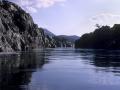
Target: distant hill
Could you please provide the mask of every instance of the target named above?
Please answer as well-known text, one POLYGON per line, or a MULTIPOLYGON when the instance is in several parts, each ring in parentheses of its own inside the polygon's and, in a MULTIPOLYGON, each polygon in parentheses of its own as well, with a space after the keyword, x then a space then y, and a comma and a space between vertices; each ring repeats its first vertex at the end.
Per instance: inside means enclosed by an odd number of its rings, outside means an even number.
POLYGON ((67 40, 68 41, 74 42, 81 37, 74 35, 69 36, 65 35, 58 35, 58 36, 46 29, 44 29, 44 34, 52 37, 55 37, 67 40))
POLYGON ((74 35, 70 36, 64 35, 60 35, 56 37, 61 38, 62 38, 70 42, 74 42, 73 43, 81 37, 74 35))
POLYGON ((55 34, 46 29, 44 29, 44 34, 49 36, 52 37, 57 36, 55 34))
POLYGON ((50 37, 50 38, 54 39, 55 42, 58 47, 74 47, 74 44, 76 40, 80 38, 81 37, 79 37, 75 35, 70 36, 64 35, 58 35, 58 36, 46 29, 44 29, 44 33, 45 35, 50 37))

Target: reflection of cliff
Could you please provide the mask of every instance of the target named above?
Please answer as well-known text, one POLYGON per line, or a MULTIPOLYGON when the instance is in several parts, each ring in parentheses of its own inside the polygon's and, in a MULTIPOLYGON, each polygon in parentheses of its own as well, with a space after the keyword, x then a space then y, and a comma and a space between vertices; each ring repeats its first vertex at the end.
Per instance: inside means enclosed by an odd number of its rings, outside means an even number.
POLYGON ((88 63, 95 66, 96 67, 101 67, 102 69, 100 70, 115 72, 119 72, 120 70, 119 66, 120 68, 120 51, 116 51, 106 50, 81 50, 76 53, 80 52, 78 53, 80 53, 83 60, 88 63))
POLYGON ((38 68, 43 68, 41 67, 45 64, 45 60, 44 58, 45 54, 43 52, 39 53, 39 55, 36 54, 38 53, 32 52, 25 52, 27 53, 22 53, 18 55, 17 54, 11 55, 6 55, 8 56, 2 55, 0 57, 0 90, 23 90, 22 87, 18 86, 21 85, 27 85, 30 81, 32 73, 33 72, 38 68))

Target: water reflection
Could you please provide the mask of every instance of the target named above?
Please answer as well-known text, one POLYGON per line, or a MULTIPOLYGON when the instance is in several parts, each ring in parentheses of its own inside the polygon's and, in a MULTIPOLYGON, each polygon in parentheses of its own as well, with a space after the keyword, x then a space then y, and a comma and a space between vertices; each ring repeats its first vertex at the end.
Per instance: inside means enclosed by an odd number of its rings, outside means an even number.
POLYGON ((52 49, 40 50, 36 50, 29 52, 23 52, 16 54, 11 54, 5 55, 7 54, 1 54, 0 57, 0 90, 82 90, 101 90, 102 87, 102 90, 119 90, 120 86, 119 87, 120 81, 120 77, 117 76, 120 75, 120 51, 104 50, 98 50, 76 49, 71 49, 67 48, 69 49, 52 49), (112 86, 115 85, 114 87, 112 86))
POLYGON ((48 62, 45 59, 45 53, 41 51, 37 52, 37 53, 33 51, 31 52, 24 52, 17 54, 10 54, 6 55, 2 54, 0 56, 0 90, 25 90, 23 89, 27 90, 27 86, 29 83, 31 79, 32 73, 38 68, 42 68, 42 66, 46 63, 48 62))
POLYGON ((119 51, 115 50, 94 50, 90 49, 92 50, 76 50, 77 53, 80 53, 81 57, 85 63, 86 62, 88 64, 96 66, 94 67, 98 67, 101 68, 97 70, 102 70, 107 72, 111 71, 109 72, 120 73, 120 51, 118 50, 119 51))

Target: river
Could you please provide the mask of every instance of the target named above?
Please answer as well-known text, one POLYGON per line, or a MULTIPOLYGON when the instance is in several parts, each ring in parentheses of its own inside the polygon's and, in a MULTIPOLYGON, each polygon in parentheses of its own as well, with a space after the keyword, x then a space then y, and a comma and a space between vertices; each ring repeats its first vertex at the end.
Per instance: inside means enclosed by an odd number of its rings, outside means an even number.
POLYGON ((0 90, 119 90, 120 88, 120 51, 118 50, 103 50, 83 49, 62 48, 56 48, 54 49, 38 49, 31 51, 26 52, 8 53, 1 53, 0 56, 0 90))

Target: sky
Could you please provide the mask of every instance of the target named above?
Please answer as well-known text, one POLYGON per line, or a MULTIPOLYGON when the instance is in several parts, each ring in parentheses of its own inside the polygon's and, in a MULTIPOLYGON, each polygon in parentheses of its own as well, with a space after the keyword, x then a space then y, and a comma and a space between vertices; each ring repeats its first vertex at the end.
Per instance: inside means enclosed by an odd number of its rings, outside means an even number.
POLYGON ((57 35, 76 35, 81 36, 82 34, 91 32, 95 30, 96 26, 95 26, 96 24, 103 25, 107 25, 112 26, 115 24, 120 24, 120 0, 10 0, 20 5, 26 12, 30 13, 33 18, 34 22, 40 27, 46 28, 47 29, 57 35))

